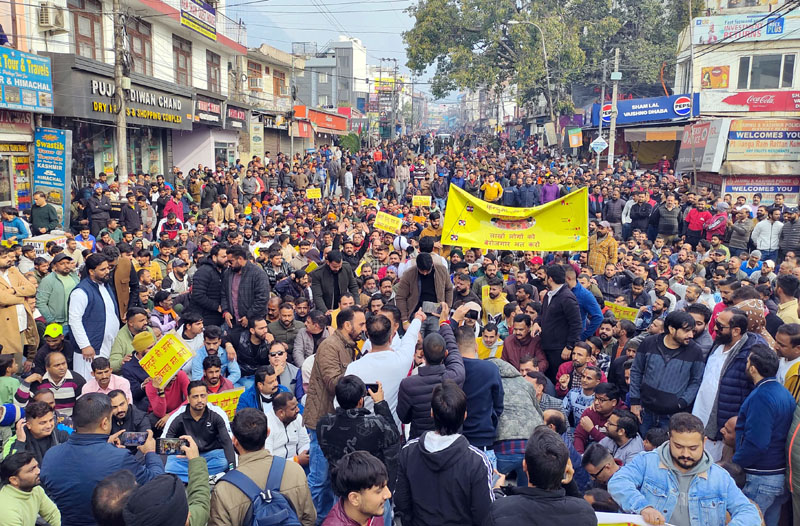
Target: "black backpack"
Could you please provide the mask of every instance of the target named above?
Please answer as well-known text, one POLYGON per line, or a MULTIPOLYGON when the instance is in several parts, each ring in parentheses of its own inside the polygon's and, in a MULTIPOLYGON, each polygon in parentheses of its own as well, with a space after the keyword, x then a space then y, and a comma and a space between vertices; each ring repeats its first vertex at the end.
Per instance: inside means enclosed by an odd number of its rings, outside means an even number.
POLYGON ((285 458, 273 456, 273 461, 269 472, 265 490, 260 489, 252 479, 237 470, 230 471, 221 478, 219 482, 227 482, 235 486, 250 499, 251 505, 243 522, 243 526, 301 526, 298 516, 289 500, 280 493, 280 486, 286 463, 285 458))

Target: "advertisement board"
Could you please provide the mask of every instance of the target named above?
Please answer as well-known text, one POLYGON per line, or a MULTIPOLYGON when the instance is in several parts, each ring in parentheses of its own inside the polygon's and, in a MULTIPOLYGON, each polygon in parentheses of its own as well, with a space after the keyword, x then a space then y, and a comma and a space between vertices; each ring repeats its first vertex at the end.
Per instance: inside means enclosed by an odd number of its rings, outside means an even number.
POLYGON ((762 196, 761 205, 772 205, 776 193, 784 193, 784 200, 786 204, 797 205, 800 192, 800 176, 748 176, 726 177, 724 183, 724 192, 732 194, 734 201, 738 195, 743 195, 751 203, 754 194, 759 192, 762 196))
POLYGON ((800 16, 771 16, 768 12, 754 14, 750 13, 734 14, 695 18, 692 36, 694 45, 713 44, 723 40, 729 41, 734 39, 738 42, 750 42, 785 39, 789 35, 800 29, 800 16))
MULTIPOLYGON (((700 103, 699 94, 694 94, 694 101, 687 95, 677 95, 658 97, 621 100, 617 100, 617 124, 624 124, 683 119, 699 115, 700 103)), ((606 102, 602 108, 603 127, 611 123, 612 103, 606 102)), ((598 126, 601 112, 600 104, 595 103, 592 107, 592 126, 598 126)))
POLYGON ((675 169, 681 172, 696 170, 706 172, 719 172, 723 160, 731 119, 715 119, 710 121, 697 122, 684 127, 679 154, 675 169))
POLYGON ((52 114, 54 112, 53 93, 50 58, 20 51, 4 46, 0 46, 0 108, 52 114))
POLYGON ((181 0, 181 4, 180 21, 182 25, 212 40, 217 41, 216 22, 216 11, 214 7, 207 3, 200 0, 181 0))
POLYGON ((727 160, 739 160, 750 161, 757 160, 780 161, 800 161, 800 119, 736 119, 732 121, 729 133, 727 160))
POLYGON ((72 147, 72 130, 36 127, 35 132, 34 149, 33 192, 41 191, 45 193, 47 201, 56 208, 61 225, 60 229, 66 231, 69 225, 70 215, 72 147))
POLYGON ((730 66, 726 65, 727 66, 721 66, 703 67, 701 70, 701 89, 726 89, 729 87, 730 73, 730 66))

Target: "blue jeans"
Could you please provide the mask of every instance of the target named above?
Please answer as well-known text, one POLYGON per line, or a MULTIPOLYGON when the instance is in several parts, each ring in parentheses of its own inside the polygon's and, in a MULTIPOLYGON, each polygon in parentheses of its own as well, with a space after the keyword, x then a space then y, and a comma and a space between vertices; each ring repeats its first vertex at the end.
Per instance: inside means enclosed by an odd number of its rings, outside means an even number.
POLYGON ((309 453, 310 457, 309 465, 310 469, 308 477, 308 482, 312 498, 317 514, 317 526, 322 523, 333 506, 334 502, 334 495, 330 484, 328 463, 319 445, 315 430, 308 429, 310 441, 309 453))
POLYGON ((248 389, 254 385, 255 381, 253 376, 243 376, 235 383, 235 387, 245 387, 245 389, 248 389))
POLYGON ((660 427, 666 430, 669 428, 669 422, 671 415, 662 415, 656 414, 643 408, 641 410, 642 422, 639 428, 639 432, 642 437, 644 437, 648 430, 652 428, 660 427))
POLYGON ((761 250, 761 261, 764 261, 771 260, 777 263, 778 261, 777 256, 779 251, 775 250, 761 250))
POLYGON ((372 199, 374 198, 375 189, 373 188, 366 188, 366 190, 367 198, 372 199))
MULTIPOLYGON (((224 471, 228 468, 228 462, 223 450, 219 449, 200 454, 200 456, 206 459, 208 467, 208 471, 211 476, 224 471)), ((177 475, 184 483, 188 483, 188 459, 171 455, 168 456, 164 467, 166 473, 177 475)))
POLYGON ((446 202, 446 198, 436 198, 435 200, 436 204, 440 211, 444 211, 446 202))
POLYGON ((528 483, 528 479, 527 474, 523 468, 522 463, 524 457, 524 453, 514 453, 510 454, 496 454, 497 471, 502 474, 507 475, 513 471, 516 475, 517 486, 525 487, 528 483))
POLYGON ((758 506, 763 515, 766 526, 777 526, 779 521, 781 506, 787 501, 789 496, 786 490, 784 474, 772 475, 762 475, 746 474, 746 482, 742 492, 758 506))

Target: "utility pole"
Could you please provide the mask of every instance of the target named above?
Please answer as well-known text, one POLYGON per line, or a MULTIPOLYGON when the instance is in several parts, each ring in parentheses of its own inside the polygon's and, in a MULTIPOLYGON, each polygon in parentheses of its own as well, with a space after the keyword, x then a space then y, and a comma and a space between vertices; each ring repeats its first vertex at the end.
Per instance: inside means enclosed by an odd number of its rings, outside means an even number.
MULTIPOLYGON (((290 118, 288 125, 290 140, 290 170, 292 170, 294 165, 294 114, 294 96, 296 88, 295 79, 295 56, 293 52, 292 57, 292 63, 291 84, 292 106, 289 112, 290 118)), ((313 76, 314 72, 311 73, 313 76)))
POLYGON ((396 58, 386 59, 394 62, 394 74, 392 93, 392 105, 390 137, 393 142, 396 138, 396 131, 397 113, 398 97, 397 93, 398 83, 398 67, 396 58))
POLYGON ((621 77, 621 72, 619 72, 619 61, 620 53, 619 48, 615 48, 614 70, 611 76, 613 82, 612 93, 612 100, 609 146, 608 160, 607 167, 614 170, 614 155, 617 111, 618 84, 621 77))
POLYGON ((114 35, 114 54, 115 58, 114 73, 115 95, 111 102, 116 105, 115 128, 115 133, 117 176, 121 195, 126 195, 128 188, 127 136, 126 94, 130 87, 130 79, 126 77, 124 71, 126 28, 125 18, 123 14, 120 0, 112 0, 114 35))
POLYGON ((407 131, 408 134, 412 134, 414 127, 414 109, 415 79, 412 74, 411 81, 411 108, 410 125, 407 131))
MULTIPOLYGON (((607 68, 607 59, 603 59, 602 63, 603 65, 603 69, 601 89, 601 99, 599 109, 598 137, 602 137, 603 111, 604 102, 605 94, 605 88, 607 68)), ((601 152, 597 152, 596 163, 596 171, 600 172, 599 171, 600 167, 600 162, 601 152)))

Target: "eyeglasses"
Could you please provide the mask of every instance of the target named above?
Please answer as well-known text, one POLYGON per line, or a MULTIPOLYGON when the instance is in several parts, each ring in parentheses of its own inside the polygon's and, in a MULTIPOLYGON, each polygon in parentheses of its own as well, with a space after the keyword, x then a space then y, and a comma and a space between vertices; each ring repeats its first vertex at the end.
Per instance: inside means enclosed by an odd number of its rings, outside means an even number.
POLYGON ((715 328, 718 330, 722 330, 727 329, 732 327, 723 325, 717 321, 715 319, 715 328))
POLYGON ((595 401, 598 402, 603 403, 612 401, 610 400, 612 399, 602 398, 595 398, 595 401))
POLYGON ((283 356, 285 353, 285 351, 280 351, 276 352, 271 352, 269 353, 269 357, 274 357, 283 356))
POLYGON ((601 469, 594 473, 587 471, 592 479, 597 479, 597 477, 610 465, 606 464, 601 469))

